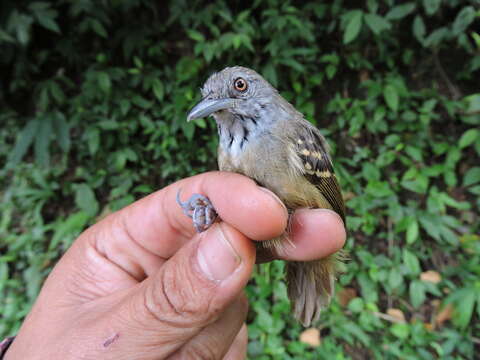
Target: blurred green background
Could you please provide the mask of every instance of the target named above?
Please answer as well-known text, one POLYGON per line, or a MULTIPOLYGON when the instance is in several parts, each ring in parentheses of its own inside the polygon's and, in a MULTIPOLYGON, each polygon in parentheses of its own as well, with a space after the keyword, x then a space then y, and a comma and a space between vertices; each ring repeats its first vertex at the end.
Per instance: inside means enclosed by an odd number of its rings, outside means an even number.
POLYGON ((347 202, 350 258, 338 283, 336 300, 323 315, 318 330, 306 333, 291 317, 282 275, 283 263, 276 262, 258 267, 247 290, 251 306, 249 317, 249 357, 253 359, 473 359, 480 354, 480 242, 479 238, 480 150, 480 0, 421 0, 409 2, 388 0, 348 1, 204 1, 90 0, 24 1, 2 1, 0 8, 0 165, 0 337, 16 333, 52 266, 79 233, 98 218, 180 178, 216 168, 216 133, 214 121, 185 122, 187 110, 200 98, 199 87, 212 72, 232 64, 256 68, 323 132, 331 145, 335 165, 347 202))

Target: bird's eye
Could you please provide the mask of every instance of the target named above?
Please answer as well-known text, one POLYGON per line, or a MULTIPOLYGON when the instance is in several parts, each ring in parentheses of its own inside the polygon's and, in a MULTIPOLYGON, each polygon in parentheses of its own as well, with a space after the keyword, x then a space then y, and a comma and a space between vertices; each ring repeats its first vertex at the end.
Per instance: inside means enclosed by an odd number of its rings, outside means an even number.
POLYGON ((234 85, 235 90, 239 91, 240 92, 244 92, 247 90, 248 86, 246 80, 240 77, 236 79, 235 78, 234 85))

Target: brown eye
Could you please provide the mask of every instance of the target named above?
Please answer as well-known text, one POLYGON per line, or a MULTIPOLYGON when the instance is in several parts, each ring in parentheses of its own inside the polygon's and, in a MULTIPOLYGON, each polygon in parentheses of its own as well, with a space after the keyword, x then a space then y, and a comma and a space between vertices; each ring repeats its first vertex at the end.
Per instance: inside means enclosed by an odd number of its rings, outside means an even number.
POLYGON ((248 86, 246 80, 245 80, 242 78, 237 78, 234 82, 234 86, 235 90, 239 91, 240 92, 244 92, 247 90, 248 86))

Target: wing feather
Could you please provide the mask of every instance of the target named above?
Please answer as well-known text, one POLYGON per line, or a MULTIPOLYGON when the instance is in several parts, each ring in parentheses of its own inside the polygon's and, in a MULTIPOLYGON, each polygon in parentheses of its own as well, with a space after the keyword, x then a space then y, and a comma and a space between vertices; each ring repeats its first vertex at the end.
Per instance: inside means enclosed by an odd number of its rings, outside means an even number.
POLYGON ((318 130, 312 126, 307 126, 297 133, 296 146, 296 151, 304 166, 304 175, 310 183, 316 186, 321 193, 329 203, 335 212, 339 214, 345 223, 345 207, 339 184, 334 171, 330 156, 327 149, 327 145, 325 140, 318 130))

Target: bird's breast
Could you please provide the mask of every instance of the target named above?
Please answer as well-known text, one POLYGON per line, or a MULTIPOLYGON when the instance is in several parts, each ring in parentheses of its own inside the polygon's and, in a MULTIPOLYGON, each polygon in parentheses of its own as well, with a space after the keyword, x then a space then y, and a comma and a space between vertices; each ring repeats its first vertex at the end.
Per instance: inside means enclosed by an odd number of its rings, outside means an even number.
POLYGON ((286 204, 287 208, 293 209, 303 207, 329 207, 320 193, 311 183, 306 180, 304 176, 293 170, 288 150, 283 144, 273 144, 266 142, 260 142, 256 143, 252 142, 249 146, 238 153, 234 153, 225 149, 220 146, 218 156, 219 170, 226 171, 242 174, 255 180, 258 184, 271 190, 286 204))

